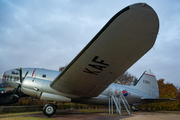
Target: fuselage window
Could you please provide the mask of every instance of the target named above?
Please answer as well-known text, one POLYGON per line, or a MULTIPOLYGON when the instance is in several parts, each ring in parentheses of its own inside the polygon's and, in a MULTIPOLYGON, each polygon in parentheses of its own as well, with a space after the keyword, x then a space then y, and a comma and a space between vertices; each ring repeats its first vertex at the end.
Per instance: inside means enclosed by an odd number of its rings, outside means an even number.
POLYGON ((9 80, 9 76, 7 76, 7 80, 9 80))
POLYGON ((46 78, 46 75, 44 74, 41 76, 44 78, 46 78))

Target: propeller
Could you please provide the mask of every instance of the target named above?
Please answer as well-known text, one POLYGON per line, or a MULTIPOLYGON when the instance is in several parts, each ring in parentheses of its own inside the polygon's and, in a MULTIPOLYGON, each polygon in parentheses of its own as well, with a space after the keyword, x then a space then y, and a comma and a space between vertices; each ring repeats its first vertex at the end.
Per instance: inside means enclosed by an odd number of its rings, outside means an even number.
POLYGON ((26 77, 29 71, 28 70, 23 78, 22 77, 22 68, 20 66, 19 73, 20 83, 18 83, 18 85, 16 89, 14 91, 13 95, 11 96, 11 100, 14 95, 18 90, 21 86, 22 82, 26 77))

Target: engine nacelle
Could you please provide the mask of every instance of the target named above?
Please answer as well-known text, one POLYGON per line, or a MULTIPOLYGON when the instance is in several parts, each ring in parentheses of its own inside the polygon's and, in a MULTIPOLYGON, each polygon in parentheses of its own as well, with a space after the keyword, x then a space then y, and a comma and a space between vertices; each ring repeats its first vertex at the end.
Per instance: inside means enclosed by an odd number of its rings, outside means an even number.
POLYGON ((62 95, 61 95, 56 91, 49 86, 49 85, 51 82, 49 81, 37 78, 30 77, 26 77, 23 81, 21 87, 21 91, 26 94, 34 97, 39 98, 42 100, 54 101, 59 102, 70 102, 71 100, 71 99, 62 95))
POLYGON ((45 81, 45 80, 37 78, 30 77, 26 77, 23 81, 21 87, 21 91, 26 94, 37 98, 40 98, 41 94, 42 94, 41 89, 42 91, 43 84, 45 81))

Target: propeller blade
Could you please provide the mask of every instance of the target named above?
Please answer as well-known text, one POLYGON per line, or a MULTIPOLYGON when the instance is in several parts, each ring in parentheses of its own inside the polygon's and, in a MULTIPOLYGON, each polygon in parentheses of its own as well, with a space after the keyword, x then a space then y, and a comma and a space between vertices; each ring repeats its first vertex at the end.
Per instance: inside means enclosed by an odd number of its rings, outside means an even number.
POLYGON ((19 89, 21 85, 19 84, 17 88, 16 88, 14 93, 16 93, 18 89, 19 89))
POLYGON ((17 91, 21 85, 19 84, 17 88, 15 90, 10 99, 12 99, 14 95, 17 91))
POLYGON ((23 78, 24 80, 27 75, 29 71, 30 70, 28 70, 23 78))
POLYGON ((19 72, 20 82, 17 87, 14 91, 14 92, 11 97, 10 99, 12 99, 14 95, 18 90, 21 86, 22 82, 23 79, 25 79, 25 78, 27 75, 29 71, 30 70, 28 70, 23 78, 22 78, 22 68, 20 66, 19 72))
POLYGON ((19 71, 20 73, 20 77, 19 75, 20 79, 20 83, 22 83, 22 68, 20 67, 19 71))
POLYGON ((18 90, 21 86, 22 82, 23 79, 25 79, 25 78, 27 75, 29 71, 30 70, 28 70, 23 78, 22 78, 22 68, 20 66, 19 72, 20 82, 16 89, 15 89, 13 94, 12 95, 10 99, 12 99, 14 95, 18 90))

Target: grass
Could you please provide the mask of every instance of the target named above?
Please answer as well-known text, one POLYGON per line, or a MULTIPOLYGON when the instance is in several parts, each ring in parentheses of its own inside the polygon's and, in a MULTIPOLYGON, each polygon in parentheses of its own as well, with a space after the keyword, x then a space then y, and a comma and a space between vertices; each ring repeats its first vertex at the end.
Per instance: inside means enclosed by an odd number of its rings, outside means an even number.
POLYGON ((1 120, 52 120, 50 119, 42 118, 30 117, 26 117, 22 115, 28 115, 33 114, 40 113, 42 112, 24 112, 22 113, 13 113, 1 114, 0 117, 1 120))
POLYGON ((1 114, 0 117, 1 120, 53 120, 51 119, 42 118, 32 117, 28 116, 28 117, 22 115, 28 115, 33 114, 40 113, 42 112, 24 112, 22 113, 13 113, 1 114))
POLYGON ((1 118, 1 120, 53 120, 51 119, 42 118, 30 117, 19 116, 15 117, 11 117, 1 118))
POLYGON ((4 117, 8 117, 6 116, 11 117, 24 115, 28 115, 33 114, 40 113, 42 112, 25 112, 21 113, 5 113, 0 115, 0 118, 4 117))

